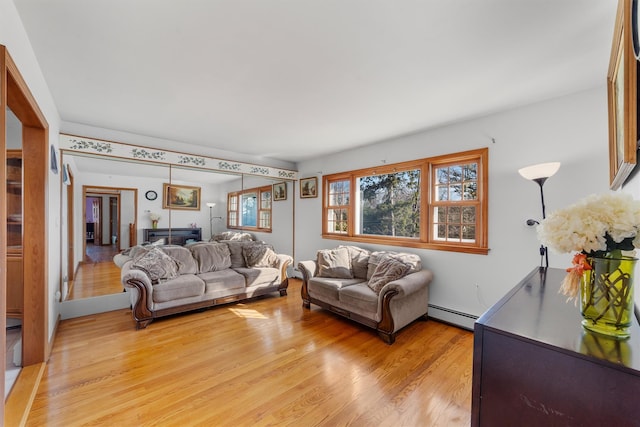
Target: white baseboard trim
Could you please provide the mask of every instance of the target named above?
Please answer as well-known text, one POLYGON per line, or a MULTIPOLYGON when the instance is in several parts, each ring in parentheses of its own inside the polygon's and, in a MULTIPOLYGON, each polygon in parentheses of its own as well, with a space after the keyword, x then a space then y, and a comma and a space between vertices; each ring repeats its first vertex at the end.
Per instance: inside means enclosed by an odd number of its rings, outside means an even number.
POLYGON ((62 320, 121 309, 131 307, 130 296, 126 291, 122 293, 76 300, 68 300, 60 303, 60 315, 62 320))
POLYGON ((443 322, 447 323, 469 330, 473 331, 475 322, 479 318, 476 316, 450 309, 435 305, 429 304, 428 316, 443 322))

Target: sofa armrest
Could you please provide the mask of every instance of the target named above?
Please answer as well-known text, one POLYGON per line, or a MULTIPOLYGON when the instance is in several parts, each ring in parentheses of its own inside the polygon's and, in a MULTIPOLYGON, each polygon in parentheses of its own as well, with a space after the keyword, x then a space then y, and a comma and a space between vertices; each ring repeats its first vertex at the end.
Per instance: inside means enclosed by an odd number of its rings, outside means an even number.
POLYGON ((126 262, 122 267, 121 276, 121 280, 124 286, 130 288, 139 287, 132 284, 133 282, 137 282, 141 284, 147 288, 147 292, 151 294, 153 290, 152 282, 148 275, 143 271, 136 268, 132 268, 133 264, 133 260, 126 262))
POLYGON ((275 267, 282 270, 284 268, 286 272, 286 267, 287 267, 293 262, 293 258, 291 256, 284 254, 276 254, 278 259, 278 263, 275 267))
POLYGON ((137 328, 143 328, 152 320, 152 298, 153 290, 152 281, 144 271, 138 269, 132 268, 133 260, 127 262, 122 266, 121 277, 121 281, 127 291, 131 293, 132 314, 137 323, 137 328))
POLYGON ((400 279, 387 283, 382 289, 380 293, 381 296, 390 291, 396 291, 399 298, 410 295, 421 290, 425 287, 429 285, 433 278, 433 274, 430 270, 424 269, 404 276, 400 279))

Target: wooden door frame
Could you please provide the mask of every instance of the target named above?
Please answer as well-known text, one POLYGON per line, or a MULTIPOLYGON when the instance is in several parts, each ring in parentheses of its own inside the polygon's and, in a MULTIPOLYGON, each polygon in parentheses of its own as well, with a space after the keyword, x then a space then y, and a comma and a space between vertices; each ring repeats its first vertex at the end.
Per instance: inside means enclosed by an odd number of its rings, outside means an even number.
MULTIPOLYGON (((121 211, 122 207, 121 191, 131 191, 133 194, 134 203, 133 207, 134 221, 134 227, 137 223, 137 214, 138 210, 137 203, 137 195, 138 189, 130 187, 102 186, 92 185, 83 185, 82 190, 82 199, 83 203, 82 208, 82 216, 83 222, 86 217, 86 202, 87 194, 101 194, 118 197, 118 232, 117 230, 118 245, 120 245, 121 234, 120 232, 122 215, 121 211)), ((86 260, 86 239, 82 238, 83 246, 83 260, 86 260)), ((84 230, 84 222, 82 225, 84 230)), ((131 246, 131 241, 129 245, 131 246)))
MULTIPOLYGON (((9 54, 5 46, 0 45, 0 151, 0 182, 6 182, 6 109, 9 107, 22 124, 23 170, 23 249, 23 265, 28 267, 24 269, 24 301, 22 329, 23 340, 22 361, 23 367, 44 363, 50 352, 48 312, 48 241, 46 221, 49 212, 47 200, 49 161, 48 124, 45 118, 16 65, 9 54)), ((0 209, 0 293, 6 295, 6 211, 0 209)), ((0 360, 6 364, 6 299, 1 297, 0 308, 0 317, 1 337, 0 360)), ((2 206, 6 206, 6 186, 0 185, 0 201, 2 206)), ((4 369, 0 381, 0 389, 4 394, 4 369)), ((0 416, 4 419, 4 405, 0 405, 0 416)))
POLYGON ((116 243, 119 248, 120 242, 120 227, 121 229, 120 220, 120 204, 121 206, 120 194, 116 194, 109 197, 109 220, 110 224, 109 228, 110 232, 109 231, 110 244, 113 245, 112 237, 115 231, 116 238, 116 243), (113 213, 111 203, 112 199, 115 199, 115 206, 116 210, 115 215, 115 220, 114 222, 113 213), (114 223, 115 221, 115 230, 114 229, 114 223))

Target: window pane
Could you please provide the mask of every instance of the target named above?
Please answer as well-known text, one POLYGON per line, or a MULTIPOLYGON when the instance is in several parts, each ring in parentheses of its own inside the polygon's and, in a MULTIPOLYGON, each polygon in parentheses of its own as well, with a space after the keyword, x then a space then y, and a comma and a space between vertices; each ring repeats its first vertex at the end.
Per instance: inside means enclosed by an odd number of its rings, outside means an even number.
POLYGON ((334 181, 329 184, 329 206, 341 206, 349 204, 349 181, 334 181))
POLYGON ((474 207, 463 207, 462 214, 462 222, 466 224, 475 224, 476 222, 476 208, 474 207))
POLYGON ((459 240, 460 238, 460 226, 458 225, 449 225, 448 228, 448 239, 452 239, 459 240))
POLYGON ((462 227, 463 235, 462 234, 462 239, 467 241, 470 242, 475 242, 476 235, 475 232, 475 226, 471 225, 466 225, 462 227))
POLYGON ((459 207, 449 207, 448 210, 448 215, 447 215, 449 224, 450 223, 460 223, 461 221, 461 208, 459 207))
POLYGON ((438 186, 436 190, 436 200, 439 201, 444 201, 449 200, 448 194, 448 190, 449 191, 447 186, 438 186))
POLYGON ((237 213, 234 211, 230 212, 229 211, 228 218, 229 222, 229 226, 237 226, 237 213))
POLYGON ((328 232, 333 233, 347 233, 347 223, 348 215, 346 209, 332 209, 328 211, 328 232))
POLYGON ((446 225, 442 224, 439 224, 437 227, 437 238, 440 239, 446 239, 446 225))
POLYGON ((477 198, 477 184, 476 182, 473 182, 469 183, 465 183, 464 186, 464 200, 476 200, 477 198))
POLYGON ((242 221, 241 225, 246 226, 257 226, 257 193, 248 193, 242 195, 242 221))
POLYGON ((460 166, 454 166, 449 168, 449 181, 452 182, 461 182, 462 180, 462 167, 460 166))
POLYGON ((270 228, 271 226, 271 213, 268 211, 261 211, 260 214, 260 227, 263 228, 270 228))
POLYGON ((229 209, 232 210, 237 210, 237 196, 230 196, 229 201, 229 209))
POLYGON ((384 174, 361 177, 357 180, 361 197, 357 212, 359 218, 357 234, 399 237, 408 237, 412 238, 419 237, 420 223, 420 170, 416 169, 388 174, 384 174))
POLYGON ((447 184, 449 181, 448 168, 437 168, 436 171, 436 179, 438 184, 447 184))
POLYGON ((446 222, 446 208, 444 207, 436 207, 435 210, 435 214, 436 222, 446 222))
POLYGON ((460 201, 462 198, 462 187, 459 183, 455 185, 451 185, 450 187, 450 191, 449 200, 454 201, 460 201))
POLYGON ((464 166, 464 180, 467 181, 476 181, 477 179, 477 164, 473 163, 474 164, 469 164, 464 166))
POLYGON ((262 191, 261 194, 261 209, 271 209, 271 192, 269 191, 262 191))

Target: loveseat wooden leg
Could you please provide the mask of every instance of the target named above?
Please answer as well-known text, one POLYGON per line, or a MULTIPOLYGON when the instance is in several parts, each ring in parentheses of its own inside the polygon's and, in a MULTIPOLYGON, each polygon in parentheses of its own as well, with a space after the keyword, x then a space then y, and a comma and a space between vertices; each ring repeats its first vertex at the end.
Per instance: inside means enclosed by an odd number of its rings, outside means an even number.
POLYGON ((425 314, 419 317, 419 319, 423 321, 427 321, 428 319, 428 315, 426 312, 425 314))
POLYGON ((394 333, 388 333, 381 330, 377 330, 378 334, 381 339, 386 343, 390 345, 394 343, 396 338, 396 334, 394 333))
POLYGON ((287 290, 285 289, 280 289, 279 292, 281 297, 283 296, 287 296, 287 290))
POLYGON ((144 320, 137 320, 136 323, 136 329, 141 330, 139 329, 144 329, 154 320, 152 319, 146 319, 144 320))
POLYGON ((307 301, 303 300, 303 304, 302 304, 304 308, 310 309, 310 301, 307 301))

